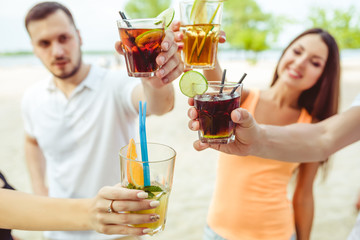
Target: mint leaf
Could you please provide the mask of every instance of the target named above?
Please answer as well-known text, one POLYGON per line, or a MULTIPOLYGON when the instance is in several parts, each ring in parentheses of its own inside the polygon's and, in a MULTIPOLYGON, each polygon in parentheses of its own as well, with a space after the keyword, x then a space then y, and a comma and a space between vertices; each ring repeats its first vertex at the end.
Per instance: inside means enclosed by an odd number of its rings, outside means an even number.
POLYGON ((158 186, 146 186, 145 188, 144 186, 144 191, 149 192, 162 192, 163 190, 158 186))
POLYGON ((142 190, 148 193, 148 198, 146 199, 151 199, 155 197, 154 191, 155 192, 163 192, 162 188, 158 186, 151 186, 141 187, 137 187, 133 184, 132 183, 128 183, 127 187, 125 188, 132 189, 142 190))
POLYGON ((146 199, 151 199, 155 197, 155 195, 151 192, 146 191, 148 194, 148 198, 146 199))
POLYGON ((135 185, 131 183, 128 183, 127 187, 125 188, 132 189, 137 189, 135 185))

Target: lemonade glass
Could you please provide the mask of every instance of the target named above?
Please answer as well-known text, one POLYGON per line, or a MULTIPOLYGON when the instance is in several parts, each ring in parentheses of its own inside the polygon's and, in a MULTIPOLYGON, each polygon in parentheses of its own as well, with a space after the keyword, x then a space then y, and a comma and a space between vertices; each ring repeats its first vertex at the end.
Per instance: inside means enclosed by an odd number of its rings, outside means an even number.
POLYGON ((222 1, 212 1, 196 0, 194 1, 186 1, 180 2, 180 7, 181 29, 184 35, 183 41, 184 45, 183 52, 183 57, 186 68, 214 69, 218 45, 220 27, 222 15, 223 3, 222 1))
MULTIPOLYGON (((175 150, 168 146, 156 143, 147 143, 149 172, 150 178, 150 186, 144 186, 144 180, 143 169, 144 163, 141 158, 141 154, 137 154, 137 159, 132 159, 127 157, 128 145, 122 148, 119 153, 120 157, 121 183, 122 186, 130 189, 140 189, 146 191, 149 195, 148 199, 160 201, 160 205, 153 209, 134 211, 131 213, 144 214, 157 214, 161 217, 158 221, 149 223, 132 225, 135 227, 145 227, 153 230, 148 234, 152 235, 164 230, 165 226, 168 203, 169 196, 171 191, 173 178, 175 159, 176 154, 175 150)), ((135 144, 137 150, 141 149, 140 143, 135 144)))

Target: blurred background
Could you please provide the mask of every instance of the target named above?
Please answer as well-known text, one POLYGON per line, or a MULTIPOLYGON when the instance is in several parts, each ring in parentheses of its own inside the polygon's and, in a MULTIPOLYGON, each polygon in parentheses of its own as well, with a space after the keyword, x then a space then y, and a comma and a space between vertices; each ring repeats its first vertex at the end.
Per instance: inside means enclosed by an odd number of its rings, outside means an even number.
MULTIPOLYGON (((227 32, 227 43, 220 46, 223 50, 231 50, 235 58, 243 58, 255 60, 269 56, 269 52, 284 48, 294 37, 305 29, 313 27, 320 27, 327 30, 336 37, 341 49, 360 49, 360 0, 309 0, 297 1, 275 0, 271 1, 263 0, 244 0, 240 1, 226 0, 224 6, 222 29, 227 32)), ((83 49, 86 54, 114 54, 114 42, 119 39, 116 22, 119 18, 118 10, 125 11, 129 18, 154 17, 170 6, 176 10, 175 19, 179 19, 179 0, 143 0, 139 1, 117 0, 105 0, 100 3, 94 0, 79 0, 75 1, 64 0, 60 1, 73 12, 74 18, 84 40, 83 49)), ((0 30, 1 34, 0 55, 6 54, 10 55, 31 54, 31 48, 30 41, 24 26, 24 17, 27 11, 39 1, 30 0, 13 0, 8 2, 2 1, 0 5, 0 30)), ((350 51, 354 54, 359 54, 358 51, 350 51)))
MULTIPOLYGON (((237 81, 244 71, 249 75, 244 83, 246 88, 264 88, 268 87, 281 51, 293 38, 306 29, 313 27, 322 27, 334 35, 341 48, 342 69, 341 98, 340 112, 346 110, 360 90, 360 0, 305 0, 299 1, 277 0, 225 0, 222 29, 227 32, 227 42, 219 47, 219 57, 222 67, 227 69, 227 77, 237 81)), ((24 26, 24 18, 28 10, 39 1, 29 0, 0 1, 0 134, 0 169, 16 189, 31 193, 30 181, 24 158, 23 143, 24 136, 20 106, 22 96, 26 88, 49 75, 38 59, 32 54, 30 41, 24 26)), ((187 129, 187 98, 180 93, 177 79, 174 83, 176 94, 176 105, 173 111, 161 117, 148 117, 147 128, 149 141, 167 143, 177 151, 177 156, 173 188, 170 199, 166 229, 163 233, 148 239, 173 240, 194 240, 201 239, 203 229, 216 175, 217 152, 211 150, 196 152, 191 145, 198 134, 187 129)), ((111 68, 124 68, 123 58, 114 52, 114 44, 119 38, 116 22, 119 18, 118 11, 123 10, 129 18, 153 17, 170 6, 176 10, 175 19, 179 19, 179 0, 106 0, 100 1, 90 0, 60 1, 71 10, 82 37, 84 57, 85 61, 111 68)), ((345 239, 353 225, 357 214, 354 206, 360 191, 360 141, 340 151, 331 158, 328 177, 324 180, 320 171, 315 183, 315 215, 311 240, 334 240, 345 239)), ((16 235, 25 240, 41 239, 41 232, 15 231, 16 235)), ((289 197, 291 198, 293 183, 289 187, 289 197)))

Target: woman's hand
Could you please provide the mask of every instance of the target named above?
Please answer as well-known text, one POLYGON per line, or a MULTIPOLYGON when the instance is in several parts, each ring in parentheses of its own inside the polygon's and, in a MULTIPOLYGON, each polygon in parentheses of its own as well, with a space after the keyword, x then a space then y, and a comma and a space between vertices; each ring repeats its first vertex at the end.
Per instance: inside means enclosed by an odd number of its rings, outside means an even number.
POLYGON ((89 208, 89 224, 91 228, 101 233, 108 234, 139 235, 143 235, 151 231, 150 229, 144 228, 139 228, 128 226, 134 224, 140 224, 154 222, 160 219, 157 214, 142 214, 128 213, 131 211, 136 211, 156 208, 159 204, 159 201, 147 200, 148 194, 141 190, 136 190, 123 188, 119 184, 113 187, 103 187, 95 198, 91 200, 89 208))

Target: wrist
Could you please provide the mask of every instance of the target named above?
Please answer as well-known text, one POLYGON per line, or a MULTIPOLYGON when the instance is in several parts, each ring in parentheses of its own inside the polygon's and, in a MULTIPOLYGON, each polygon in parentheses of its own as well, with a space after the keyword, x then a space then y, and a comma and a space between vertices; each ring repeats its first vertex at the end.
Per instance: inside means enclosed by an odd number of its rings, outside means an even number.
POLYGON ((92 213, 91 209, 92 203, 94 199, 73 199, 76 201, 75 204, 76 205, 75 208, 76 208, 78 212, 77 216, 79 217, 74 221, 76 221, 75 224, 77 224, 80 230, 93 230, 94 228, 93 224, 92 223, 92 213))
POLYGON ((255 140, 252 146, 252 148, 250 148, 249 155, 256 155, 262 157, 264 157, 266 150, 266 146, 268 142, 268 138, 266 128, 266 126, 261 124, 258 128, 256 133, 255 140))

